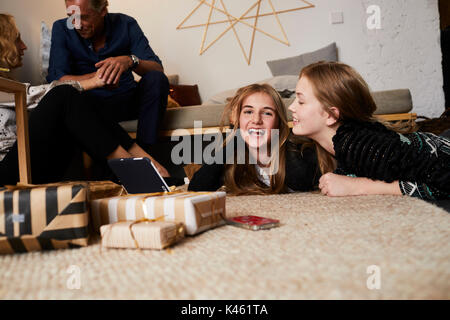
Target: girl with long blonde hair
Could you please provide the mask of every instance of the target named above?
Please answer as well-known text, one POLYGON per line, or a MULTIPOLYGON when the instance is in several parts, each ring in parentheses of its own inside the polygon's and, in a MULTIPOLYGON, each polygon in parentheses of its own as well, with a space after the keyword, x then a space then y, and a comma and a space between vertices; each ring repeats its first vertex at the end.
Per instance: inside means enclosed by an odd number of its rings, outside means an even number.
POLYGON ((268 84, 252 84, 238 90, 236 94, 227 105, 222 116, 222 125, 229 121, 231 130, 226 137, 222 150, 223 162, 210 165, 204 165, 194 176, 189 186, 189 190, 200 191, 213 191, 224 185, 227 192, 234 195, 253 194, 276 194, 289 191, 311 191, 318 179, 318 170, 314 152, 311 148, 300 152, 298 147, 288 141, 290 130, 288 123, 285 106, 278 92, 268 84), (241 144, 245 148, 238 148, 241 144))

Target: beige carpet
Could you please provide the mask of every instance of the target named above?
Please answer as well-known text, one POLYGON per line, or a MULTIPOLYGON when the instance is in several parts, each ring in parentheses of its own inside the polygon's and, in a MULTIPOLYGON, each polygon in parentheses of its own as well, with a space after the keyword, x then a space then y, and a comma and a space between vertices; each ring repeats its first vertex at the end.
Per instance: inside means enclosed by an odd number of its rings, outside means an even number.
POLYGON ((80 249, 5 256, 0 256, 0 298, 5 299, 450 299, 450 214, 422 201, 405 197, 379 196, 344 198, 329 198, 316 194, 307 193, 275 196, 231 197, 227 199, 227 210, 229 215, 253 214, 277 218, 282 221, 282 226, 272 230, 255 232, 228 226, 221 227, 184 240, 170 251, 145 251, 102 249, 96 244, 80 249), (380 268, 380 289, 369 290, 367 286, 367 266, 375 265, 380 268), (80 289, 69 289, 77 285, 78 278, 80 289))

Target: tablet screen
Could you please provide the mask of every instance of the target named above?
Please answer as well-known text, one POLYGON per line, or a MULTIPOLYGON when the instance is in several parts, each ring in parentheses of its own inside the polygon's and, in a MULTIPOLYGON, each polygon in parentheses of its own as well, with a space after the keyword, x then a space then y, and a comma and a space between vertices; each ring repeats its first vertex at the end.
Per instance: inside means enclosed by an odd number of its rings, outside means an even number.
POLYGON ((170 191, 170 189, 153 164, 148 158, 124 158, 120 159, 114 159, 108 160, 108 164, 129 194, 149 193, 170 191))

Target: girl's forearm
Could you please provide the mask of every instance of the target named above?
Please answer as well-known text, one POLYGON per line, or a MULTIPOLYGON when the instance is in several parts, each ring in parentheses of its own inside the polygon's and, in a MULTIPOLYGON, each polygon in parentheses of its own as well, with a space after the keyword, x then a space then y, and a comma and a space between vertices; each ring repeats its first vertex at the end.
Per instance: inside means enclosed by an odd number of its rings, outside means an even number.
POLYGON ((399 181, 395 181, 391 183, 386 182, 382 181, 376 181, 366 178, 358 178, 363 180, 360 181, 361 188, 360 189, 362 194, 371 195, 381 194, 386 195, 402 195, 399 184, 399 181))

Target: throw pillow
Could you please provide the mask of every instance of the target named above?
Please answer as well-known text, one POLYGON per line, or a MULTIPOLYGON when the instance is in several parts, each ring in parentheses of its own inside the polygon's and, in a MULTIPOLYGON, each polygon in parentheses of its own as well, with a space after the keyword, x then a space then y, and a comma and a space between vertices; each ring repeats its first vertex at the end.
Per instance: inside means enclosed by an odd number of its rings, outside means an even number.
POLYGON ((270 85, 275 89, 278 91, 290 90, 294 90, 295 91, 296 86, 299 79, 298 74, 294 75, 285 75, 277 76, 257 82, 261 84, 265 83, 270 85))
MULTIPOLYGON (((262 84, 266 83, 270 85, 280 92, 283 92, 284 90, 295 91, 296 86, 298 81, 298 75, 281 75, 283 76, 278 76, 256 82, 257 83, 262 84)), ((224 91, 214 95, 207 100, 203 105, 220 104, 224 104, 228 103, 237 92, 238 88, 235 89, 224 91)))
POLYGON ((170 84, 174 85, 178 85, 179 83, 179 76, 178 74, 175 74, 171 75, 167 75, 167 76, 169 83, 170 84))
POLYGON ((48 73, 49 61, 50 54, 51 40, 51 32, 46 24, 42 20, 41 25, 41 41, 40 45, 41 63, 41 76, 45 79, 48 73))
POLYGON ((300 71, 306 66, 313 63, 321 61, 337 61, 337 51, 336 42, 313 52, 302 54, 298 56, 277 60, 267 61, 267 64, 273 76, 288 75, 299 75, 300 71))
POLYGON ((199 105, 201 104, 201 100, 198 88, 198 85, 170 85, 170 96, 182 106, 186 106, 199 105))

